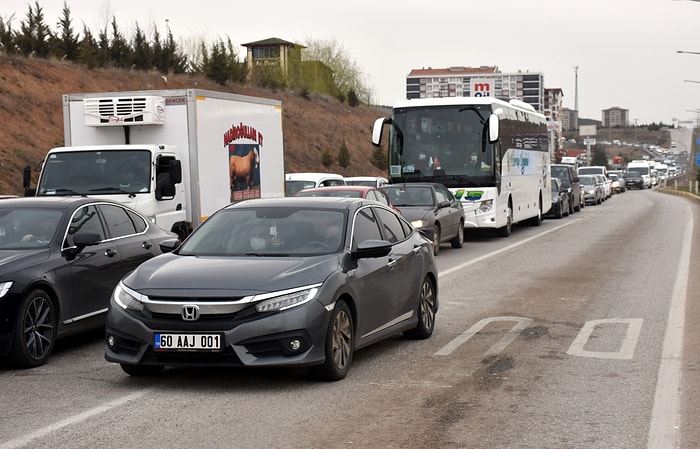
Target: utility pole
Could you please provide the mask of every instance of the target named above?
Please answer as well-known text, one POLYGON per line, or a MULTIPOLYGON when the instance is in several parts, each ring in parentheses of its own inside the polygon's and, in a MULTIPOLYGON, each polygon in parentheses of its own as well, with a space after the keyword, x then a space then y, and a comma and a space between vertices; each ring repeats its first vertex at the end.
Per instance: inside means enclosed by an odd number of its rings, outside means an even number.
POLYGON ((575 104, 574 108, 575 114, 575 129, 578 129, 579 108, 578 95, 578 70, 579 66, 574 66, 573 68, 575 72, 575 104))

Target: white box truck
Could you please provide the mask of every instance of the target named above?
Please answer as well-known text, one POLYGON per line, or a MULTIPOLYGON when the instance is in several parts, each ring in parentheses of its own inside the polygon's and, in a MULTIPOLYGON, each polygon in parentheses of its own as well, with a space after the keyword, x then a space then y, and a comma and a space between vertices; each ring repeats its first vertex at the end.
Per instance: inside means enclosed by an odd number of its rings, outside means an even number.
MULTIPOLYGON (((39 196, 76 195, 98 196, 115 200, 142 212, 162 228, 175 232, 182 238, 216 210, 234 201, 258 197, 283 197, 285 190, 282 118, 282 103, 276 100, 194 89, 70 94, 63 95, 65 146, 51 149, 44 160, 35 194, 39 196)), ((29 190, 27 178, 25 174, 25 188, 29 190)))

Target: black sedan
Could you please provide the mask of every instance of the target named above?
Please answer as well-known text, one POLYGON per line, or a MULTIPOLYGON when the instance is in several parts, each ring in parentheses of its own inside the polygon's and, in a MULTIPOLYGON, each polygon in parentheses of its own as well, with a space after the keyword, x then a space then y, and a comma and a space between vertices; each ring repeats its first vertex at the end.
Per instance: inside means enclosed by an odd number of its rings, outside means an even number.
POLYGON ((438 255, 441 243, 449 242, 453 248, 459 248, 463 246, 464 211, 463 206, 444 185, 437 183, 407 183, 386 185, 380 188, 387 192, 392 203, 410 223, 433 242, 434 254, 438 255))
POLYGON ((571 210, 570 203, 569 189, 565 187, 559 178, 553 177, 551 180, 551 209, 543 216, 548 217, 561 218, 569 215, 571 210))
POLYGON ((313 377, 325 380, 339 380, 347 375, 355 350, 401 333, 422 340, 433 333, 438 306, 436 269, 430 243, 395 211, 376 202, 357 198, 285 198, 248 200, 229 205, 207 218, 177 250, 147 261, 123 279, 113 293, 106 324, 106 360, 118 363, 127 374, 137 376, 158 374, 166 366, 187 366, 306 367, 313 377))
POLYGON ((82 330, 102 327, 111 292, 123 276, 142 262, 162 252, 159 243, 169 240, 172 248, 177 244, 174 234, 166 233, 135 211, 114 202, 81 197, 5 198, 0 203, 0 355, 8 358, 11 364, 20 367, 34 367, 44 364, 49 357, 57 339, 82 330))

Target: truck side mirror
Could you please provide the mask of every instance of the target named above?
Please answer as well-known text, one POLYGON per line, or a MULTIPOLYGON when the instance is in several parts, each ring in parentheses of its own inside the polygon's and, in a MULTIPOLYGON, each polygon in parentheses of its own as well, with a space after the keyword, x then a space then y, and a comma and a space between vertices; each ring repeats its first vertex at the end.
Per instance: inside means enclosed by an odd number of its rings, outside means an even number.
POLYGON ((182 173, 181 162, 178 160, 171 160, 170 163, 169 170, 170 176, 170 180, 173 184, 177 184, 182 182, 182 173))

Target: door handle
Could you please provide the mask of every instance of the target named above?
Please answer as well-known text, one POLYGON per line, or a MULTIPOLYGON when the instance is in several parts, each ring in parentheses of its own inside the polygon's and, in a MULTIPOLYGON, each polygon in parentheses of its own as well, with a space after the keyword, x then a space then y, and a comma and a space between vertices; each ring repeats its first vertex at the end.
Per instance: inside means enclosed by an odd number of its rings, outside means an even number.
POLYGON ((118 253, 112 249, 106 249, 104 253, 105 256, 110 257, 110 258, 115 256, 118 253))
POLYGON ((142 244, 142 248, 146 249, 150 249, 152 247, 152 243, 147 241, 144 241, 142 244))

